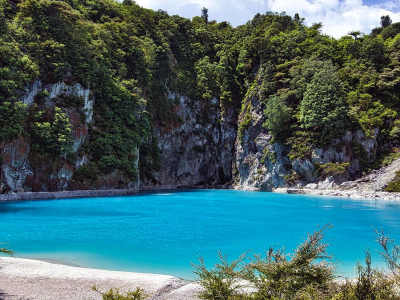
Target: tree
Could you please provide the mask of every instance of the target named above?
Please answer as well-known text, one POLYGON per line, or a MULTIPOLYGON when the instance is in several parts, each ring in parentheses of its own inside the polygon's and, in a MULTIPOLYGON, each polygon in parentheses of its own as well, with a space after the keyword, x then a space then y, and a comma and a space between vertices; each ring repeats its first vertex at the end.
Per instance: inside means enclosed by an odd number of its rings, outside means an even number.
POLYGON ((204 23, 208 23, 208 8, 204 7, 201 10, 201 18, 206 22, 204 23))
POLYGON ((304 18, 300 18, 299 14, 297 12, 294 16, 294 20, 296 24, 301 25, 302 25, 305 19, 304 18))
POLYGON ((345 97, 344 86, 338 76, 333 65, 331 68, 323 69, 316 72, 311 81, 307 86, 303 99, 300 105, 300 118, 303 128, 313 131, 316 135, 320 137, 322 143, 328 142, 344 133, 348 123, 347 108, 345 102, 345 97))
POLYGON ((288 125, 292 118, 292 109, 287 107, 284 98, 276 95, 273 95, 269 97, 264 114, 266 115, 267 119, 263 126, 267 128, 271 133, 275 141, 283 141, 287 138, 290 133, 288 129, 288 125))
POLYGON ((26 106, 20 102, 13 103, 9 102, 4 102, 0 104, 0 142, 6 141, 10 141, 18 138, 21 134, 23 130, 23 126, 22 125, 26 118, 26 112, 25 110, 26 106))
POLYGON ((361 35, 361 32, 358 30, 352 30, 354 31, 350 31, 349 30, 348 35, 353 36, 355 40, 357 40, 359 35, 361 35))
POLYGON ((392 21, 389 15, 385 15, 387 16, 382 16, 381 18, 381 22, 380 22, 382 27, 385 28, 392 24, 392 21))

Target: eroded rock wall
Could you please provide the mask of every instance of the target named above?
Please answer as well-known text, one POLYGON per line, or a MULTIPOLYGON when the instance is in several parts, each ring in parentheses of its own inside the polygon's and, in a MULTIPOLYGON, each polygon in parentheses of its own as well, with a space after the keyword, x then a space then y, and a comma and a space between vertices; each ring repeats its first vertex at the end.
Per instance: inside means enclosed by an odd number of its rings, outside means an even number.
POLYGON ((379 129, 375 129, 373 136, 368 138, 361 130, 353 132, 348 131, 342 138, 336 140, 328 147, 311 149, 311 158, 305 158, 289 159, 290 146, 274 142, 267 129, 262 126, 266 119, 263 111, 266 107, 255 93, 246 99, 245 105, 248 109, 244 109, 239 118, 238 123, 243 122, 246 113, 251 115, 251 120, 242 137, 238 137, 236 141, 234 172, 236 187, 243 190, 250 190, 271 191, 275 189, 293 186, 298 187, 305 187, 315 189, 326 189, 333 188, 348 180, 353 180, 362 176, 361 169, 361 160, 368 163, 375 162, 378 144, 376 139, 379 129), (333 176, 326 176, 321 173, 320 166, 328 163, 338 164, 349 163, 346 173, 333 176), (362 155, 355 153, 353 148, 355 144, 362 149, 362 155), (294 182, 290 179, 294 174, 296 179, 294 182))
MULTIPOLYGON (((45 85, 39 80, 35 80, 27 89, 25 94, 18 99, 29 107, 35 104, 35 97, 44 91, 49 92, 43 102, 44 107, 56 107, 59 99, 78 97, 83 99, 83 107, 62 107, 62 112, 67 115, 71 126, 73 143, 72 149, 74 154, 70 157, 61 156, 56 159, 46 156, 37 155, 31 148, 31 141, 28 134, 24 134, 16 140, 2 146, 3 162, 1 168, 1 189, 3 193, 14 192, 46 192, 87 189, 99 189, 103 190, 124 188, 139 189, 139 180, 127 182, 121 174, 115 171, 110 174, 99 176, 96 180, 80 182, 74 179, 75 172, 81 167, 87 165, 90 161, 90 157, 81 150, 84 143, 89 133, 89 127, 93 119, 94 100, 89 89, 83 87, 78 83, 71 85, 61 82, 45 85)), ((138 170, 139 149, 135 148, 131 152, 137 156, 135 164, 138 170)))
POLYGON ((218 185, 225 184, 231 181, 232 167, 234 151, 234 145, 236 137, 236 122, 233 110, 221 113, 220 105, 218 100, 214 98, 209 101, 200 101, 191 99, 185 96, 179 96, 179 104, 176 105, 176 113, 180 118, 182 122, 176 122, 165 127, 159 126, 156 129, 159 142, 160 156, 160 164, 161 168, 156 176, 160 185, 218 185))

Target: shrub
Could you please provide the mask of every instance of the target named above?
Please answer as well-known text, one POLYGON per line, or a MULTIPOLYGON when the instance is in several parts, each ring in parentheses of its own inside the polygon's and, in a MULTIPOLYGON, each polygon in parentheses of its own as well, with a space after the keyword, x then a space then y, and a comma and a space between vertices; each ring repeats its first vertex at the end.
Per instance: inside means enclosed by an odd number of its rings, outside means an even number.
POLYGON ((366 152, 364 147, 361 143, 354 140, 351 140, 349 143, 355 157, 359 159, 361 168, 365 168, 367 164, 368 166, 369 159, 366 152))
POLYGON ((318 299, 330 293, 334 276, 334 267, 330 262, 334 258, 326 251, 329 244, 322 242, 326 230, 331 227, 328 225, 316 230, 296 249, 294 254, 288 255, 281 249, 276 250, 271 246, 264 257, 255 255, 253 259, 247 264, 242 264, 245 258, 245 254, 232 262, 227 262, 227 258, 219 253, 220 263, 210 270, 205 267, 204 261, 200 258, 200 265, 193 265, 195 269, 194 273, 198 276, 200 284, 206 289, 198 296, 202 299, 225 299, 229 300, 242 299, 318 299), (246 293, 242 288, 250 283, 255 291, 246 293))
POLYGON ((328 244, 322 242, 326 230, 331 227, 327 225, 322 228, 315 230, 314 233, 308 235, 307 239, 297 247, 294 254, 288 255, 281 249, 276 250, 272 247, 267 251, 265 257, 257 256, 246 266, 248 273, 247 277, 257 290, 254 294, 254 299, 309 299, 322 298, 324 294, 328 294, 330 290, 334 276, 334 266, 330 263, 334 257, 327 252, 328 244))
POLYGON ((250 111, 251 105, 248 105, 244 116, 242 122, 240 122, 238 130, 238 137, 240 141, 243 141, 244 135, 246 130, 250 127, 252 119, 252 117, 250 111))
POLYGON ((386 275, 383 272, 371 267, 371 254, 368 249, 365 253, 365 267, 358 263, 356 269, 357 276, 355 280, 346 280, 345 284, 338 285, 339 290, 334 297, 335 300, 359 300, 398 299, 396 291, 395 282, 394 278, 386 275))
POLYGON ((216 299, 221 300, 225 299, 227 300, 246 299, 244 294, 240 290, 243 286, 243 282, 239 281, 242 276, 243 278, 243 268, 241 268, 241 264, 245 258, 245 254, 244 254, 232 262, 227 262, 227 255, 223 256, 220 252, 218 254, 220 263, 216 264, 214 268, 210 270, 207 269, 201 256, 199 259, 200 264, 197 265, 192 263, 192 267, 195 269, 194 273, 198 276, 200 285, 206 289, 198 295, 200 299, 214 300, 216 299))
POLYGON ((350 164, 349 162, 339 163, 333 163, 329 162, 331 163, 326 163, 318 166, 320 167, 322 171, 322 175, 327 177, 330 176, 337 176, 345 174, 350 164))
POLYGON ((400 192, 400 171, 398 171, 395 176, 394 178, 388 185, 384 190, 388 192, 400 192))
MULTIPOLYGON (((13 251, 9 249, 4 247, 5 248, 0 248, 0 253, 5 254, 12 256, 14 256, 14 252, 13 251)), ((0 243, 1 246, 3 244, 1 243, 0 243)))
POLYGON ((288 155, 289 160, 302 159, 310 159, 312 154, 312 141, 310 136, 307 132, 301 131, 297 131, 293 137, 289 138, 286 144, 292 147, 288 155))
POLYGON ((144 290, 140 288, 138 288, 134 291, 130 291, 130 290, 126 292, 125 291, 121 292, 118 288, 112 288, 109 290, 105 292, 101 292, 97 286, 93 286, 92 289, 93 290, 100 293, 102 296, 102 300, 143 300, 150 296, 150 295, 146 294, 144 290))
POLYGON ((98 176, 100 172, 96 164, 97 163, 91 162, 86 165, 82 166, 78 169, 76 170, 74 174, 74 178, 79 181, 81 181, 90 180, 92 183, 97 180, 97 176, 98 176))

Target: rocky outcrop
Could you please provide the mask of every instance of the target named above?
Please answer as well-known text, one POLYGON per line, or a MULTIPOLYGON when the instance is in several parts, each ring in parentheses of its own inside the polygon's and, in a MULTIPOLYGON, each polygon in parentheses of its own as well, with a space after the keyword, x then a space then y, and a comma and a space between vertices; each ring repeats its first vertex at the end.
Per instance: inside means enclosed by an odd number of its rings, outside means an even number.
MULTIPOLYGON (((117 172, 98 177, 96 181, 78 182, 73 178, 76 171, 90 162, 90 157, 81 151, 83 145, 89 133, 89 126, 93 118, 94 101, 91 91, 77 83, 71 85, 64 82, 60 82, 53 84, 44 84, 39 80, 35 80, 27 89, 26 93, 18 99, 29 107, 39 100, 44 108, 49 108, 61 105, 62 112, 67 115, 71 126, 73 144, 71 157, 61 156, 55 159, 47 155, 42 155, 31 150, 31 138, 25 134, 15 141, 1 146, 3 160, 1 171, 1 189, 3 193, 14 192, 47 192, 89 189, 99 189, 103 190, 124 188, 138 190, 139 186, 139 180, 127 182, 123 176, 117 172)), ((131 153, 136 157, 135 166, 138 171, 138 149, 134 148, 131 153)))
POLYGON ((2 186, 5 186, 8 191, 20 192, 30 190, 29 183, 30 180, 33 176, 33 170, 29 162, 28 156, 30 151, 30 147, 28 143, 21 137, 19 139, 14 141, 3 148, 3 162, 1 171, 2 175, 2 186))
MULTIPOLYGON (((250 106, 249 111, 251 115, 251 125, 246 129, 243 137, 237 139, 236 143, 235 168, 236 173, 235 177, 238 184, 238 188, 245 190, 252 190, 271 191, 272 189, 285 186, 285 181, 284 176, 290 173, 290 163, 286 155, 287 151, 287 147, 278 143, 272 143, 272 137, 262 125, 266 121, 263 112, 264 107, 257 97, 252 97, 247 104, 250 106)), ((242 114, 238 120, 241 122, 244 117, 242 114)))
MULTIPOLYGON (((55 160, 49 157, 38 155, 32 151, 30 138, 24 135, 10 143, 1 145, 3 160, 1 171, 2 192, 45 192, 92 189, 139 189, 139 185, 144 186, 220 186, 234 183, 238 189, 268 191, 287 187, 304 188, 312 190, 331 190, 342 184, 342 188, 358 186, 364 188, 362 181, 350 181, 361 177, 361 166, 376 160, 378 128, 372 136, 366 136, 362 131, 348 132, 340 139, 335 140, 329 147, 311 149, 308 158, 289 158, 290 146, 274 142, 271 135, 263 125, 266 120, 264 113, 265 108, 256 89, 246 99, 242 114, 238 117, 233 109, 222 110, 219 99, 214 98, 208 101, 192 99, 184 95, 179 95, 171 92, 167 98, 175 99, 174 110, 176 121, 155 123, 155 134, 158 138, 158 146, 160 153, 159 170, 153 171, 152 180, 145 179, 141 184, 139 180, 128 181, 117 171, 91 179, 80 181, 75 180, 75 173, 81 168, 89 164, 92 158, 81 150, 89 134, 89 126, 93 119, 94 100, 90 88, 85 88, 77 83, 70 85, 64 82, 48 85, 36 80, 19 99, 28 106, 32 106, 38 95, 45 98, 39 100, 47 107, 53 107, 62 102, 61 109, 68 117, 71 126, 73 141, 73 154, 70 158, 60 157, 55 160), (323 174, 320 167, 329 164, 346 164, 346 172, 332 176, 323 174), (71 99, 80 99, 79 106, 65 105, 71 99), (237 133, 238 125, 243 127, 241 137, 237 133)), ((135 167, 139 171, 139 148, 134 148, 131 156, 136 158, 135 167)), ((389 177, 394 177, 394 170, 389 177)), ((385 184, 376 183, 381 187, 385 184)))
POLYGON ((288 155, 291 149, 289 146, 273 142, 272 137, 263 125, 266 120, 263 112, 265 108, 257 92, 255 88, 252 94, 247 98, 238 122, 243 124, 243 134, 236 141, 235 164, 234 169, 236 188, 244 190, 250 190, 271 191, 275 189, 293 186, 298 188, 306 186, 315 188, 326 189, 336 186, 345 181, 357 179, 361 176, 361 164, 375 162, 378 145, 376 139, 379 129, 375 129, 373 136, 368 137, 360 130, 353 132, 348 131, 341 139, 337 139, 328 147, 310 149, 310 158, 295 158, 289 159, 288 155), (346 164, 346 172, 332 176, 323 173, 323 165, 330 164, 346 164), (249 123, 245 124, 246 118, 249 123))
POLYGON ((316 183, 312 183, 300 188, 280 188, 272 190, 279 193, 302 194, 322 195, 331 196, 336 196, 352 198, 380 199, 385 200, 400 200, 400 193, 390 193, 384 191, 387 186, 396 176, 396 172, 400 170, 400 159, 397 159, 389 165, 383 168, 374 171, 354 181, 347 181, 340 183, 335 182, 334 178, 329 177, 324 181, 316 183))
MULTIPOLYGON (((156 130, 159 142, 161 170, 155 175, 161 185, 212 185, 228 183, 231 179, 231 174, 235 141, 236 137, 236 124, 232 110, 221 113, 219 101, 215 98, 207 102, 191 99, 185 96, 178 96, 179 102, 175 108, 176 115, 182 120, 165 126, 158 126, 156 130)), ((172 94, 169 98, 176 98, 178 95, 172 94)))

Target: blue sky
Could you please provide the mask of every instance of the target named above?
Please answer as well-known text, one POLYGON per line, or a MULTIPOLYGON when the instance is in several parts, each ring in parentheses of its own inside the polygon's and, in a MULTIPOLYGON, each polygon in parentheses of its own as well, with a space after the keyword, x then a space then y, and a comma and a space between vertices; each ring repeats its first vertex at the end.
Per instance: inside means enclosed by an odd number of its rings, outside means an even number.
POLYGON ((249 20, 251 20, 256 13, 264 13, 268 11, 279 12, 285 11, 289 15, 293 16, 296 12, 305 19, 306 24, 310 25, 315 22, 323 22, 323 32, 332 36, 337 37, 344 35, 351 30, 359 30, 368 34, 374 28, 380 25, 380 16, 389 14, 393 22, 400 22, 400 0, 328 0, 135 0, 141 6, 155 10, 161 9, 166 11, 171 15, 177 14, 183 17, 190 18, 201 15, 201 7, 207 7, 209 10, 209 20, 226 21, 230 22, 234 26, 244 24, 249 20))

